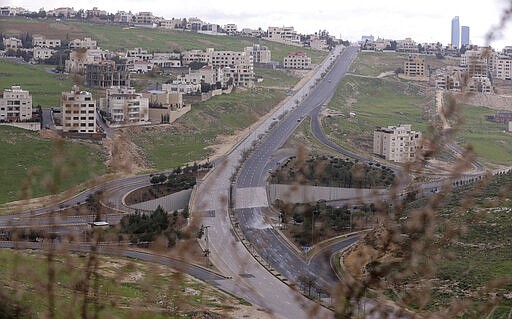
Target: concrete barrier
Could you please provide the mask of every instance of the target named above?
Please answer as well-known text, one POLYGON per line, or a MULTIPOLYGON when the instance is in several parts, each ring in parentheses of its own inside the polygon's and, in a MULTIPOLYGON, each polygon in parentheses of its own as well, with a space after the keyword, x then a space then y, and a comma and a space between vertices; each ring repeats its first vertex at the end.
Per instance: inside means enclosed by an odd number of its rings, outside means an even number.
POLYGON ((188 189, 175 193, 156 199, 148 201, 135 204, 130 206, 131 208, 139 210, 143 212, 151 212, 155 210, 160 205, 164 210, 168 212, 184 209, 188 207, 189 201, 192 193, 192 189, 188 189))

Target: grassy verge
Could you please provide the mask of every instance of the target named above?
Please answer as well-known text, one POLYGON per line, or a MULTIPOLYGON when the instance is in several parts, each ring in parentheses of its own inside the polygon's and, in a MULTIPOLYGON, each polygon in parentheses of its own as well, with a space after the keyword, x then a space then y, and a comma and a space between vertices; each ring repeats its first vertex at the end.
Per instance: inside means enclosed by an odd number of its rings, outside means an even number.
POLYGON ((64 167, 64 175, 58 188, 59 192, 86 181, 91 178, 105 173, 106 168, 102 160, 102 152, 98 145, 81 142, 62 141, 61 150, 52 140, 41 138, 35 133, 12 127, 0 126, 0 148, 4 151, 0 165, 0 203, 3 203, 20 199, 24 197, 29 198, 43 196, 49 194, 48 188, 44 185, 49 177, 55 177, 57 171, 54 165, 54 155, 58 152, 63 158, 63 163, 58 165, 64 167), (22 189, 28 189, 24 195, 22 189))
POLYGON ((280 91, 257 88, 249 90, 238 90, 230 94, 215 97, 207 101, 193 106, 191 111, 177 121, 173 126, 166 128, 159 127, 129 130, 133 141, 143 149, 149 156, 154 168, 160 170, 178 166, 188 162, 200 160, 208 156, 211 152, 210 146, 218 143, 218 138, 223 135, 232 135, 238 130, 246 128, 268 112, 284 98, 284 93, 280 91))
POLYGON ((0 59, 0 89, 10 88, 13 85, 20 85, 22 89, 29 91, 33 98, 33 106, 41 105, 44 108, 60 106, 60 100, 61 92, 70 90, 72 85, 68 77, 64 75, 60 75, 49 73, 44 69, 52 66, 38 65, 30 65, 11 62, 0 59))
MULTIPOLYGON (((89 284, 88 304, 86 308, 89 315, 96 314, 95 318, 194 318, 202 313, 220 312, 228 313, 242 306, 242 302, 207 285, 162 266, 121 258, 99 257, 97 271, 86 265, 90 257, 86 255, 65 254, 56 256, 53 266, 55 271, 54 288, 56 318, 77 318, 83 316, 83 289, 89 284), (89 280, 85 279, 86 269, 92 271, 89 280), (94 281, 96 277, 98 293, 94 294, 94 281), (97 307, 93 304, 97 301, 97 307)), ((36 318, 48 312, 48 292, 46 288, 48 280, 48 265, 45 254, 19 251, 1 250, 0 254, 3 270, 0 274, 4 294, 9 297, 9 303, 1 306, 5 308, 18 306, 22 309, 23 317, 36 318)), ((2 309, 6 314, 8 309, 2 309)))
POLYGON ((370 76, 377 76, 384 72, 393 71, 399 68, 403 67, 403 62, 406 57, 395 53, 369 52, 360 52, 357 57, 352 64, 350 68, 350 72, 361 75, 370 76))
MULTIPOLYGON (((434 101, 433 94, 415 83, 398 79, 394 77, 378 79, 347 76, 342 82, 329 106, 333 115, 323 119, 324 129, 332 139, 341 144, 362 149, 370 153, 372 151, 373 133, 374 127, 402 124, 412 124, 413 129, 427 134, 433 117, 434 101), (356 113, 353 117, 348 116, 350 112, 356 113)), ((471 145, 478 159, 490 163, 506 165, 512 161, 512 135, 505 133, 505 126, 485 121, 484 115, 494 114, 493 110, 484 107, 470 106, 464 106, 461 110, 461 115, 464 119, 464 123, 456 134, 456 139, 462 146, 471 145)))
MULTIPOLYGON (((0 23, 0 32, 9 35, 17 35, 24 33, 42 34, 48 37, 55 37, 63 39, 67 36, 72 39, 79 37, 90 36, 97 40, 99 45, 104 49, 115 50, 124 50, 136 47, 141 47, 153 51, 160 51, 167 52, 175 49, 179 50, 202 49, 211 47, 217 50, 240 50, 255 43, 259 43, 268 47, 272 53, 272 60, 282 61, 288 52, 297 50, 296 47, 254 38, 234 36, 215 36, 185 31, 178 31, 157 29, 139 28, 125 29, 121 26, 84 23, 76 21, 65 21, 57 22, 53 20, 29 20, 22 18, 1 18, 0 23)), ((319 63, 328 53, 309 49, 303 49, 312 59, 312 63, 319 63)))
POLYGON ((256 76, 263 76, 263 82, 257 84, 257 86, 272 87, 279 87, 285 89, 290 89, 297 84, 300 79, 292 74, 291 70, 273 69, 269 69, 255 67, 254 71, 256 76))

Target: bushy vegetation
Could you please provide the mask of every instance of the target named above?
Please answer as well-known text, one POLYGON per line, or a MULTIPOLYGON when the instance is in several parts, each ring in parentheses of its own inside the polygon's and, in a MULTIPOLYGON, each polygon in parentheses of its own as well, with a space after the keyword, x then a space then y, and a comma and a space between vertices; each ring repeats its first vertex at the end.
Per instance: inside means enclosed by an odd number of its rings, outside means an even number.
POLYGON ((366 188, 389 187, 394 181, 395 175, 391 169, 380 164, 365 163, 333 157, 321 156, 316 157, 310 157, 304 161, 293 157, 288 160, 275 172, 271 176, 271 182, 279 184, 304 184, 318 186, 354 188, 366 188))
POLYGON ((170 215, 159 206, 156 210, 149 214, 145 214, 138 212, 124 216, 121 220, 121 233, 128 234, 131 242, 135 243, 148 242, 152 242, 159 236, 165 236, 168 241, 168 246, 171 247, 176 244, 176 240, 181 238, 182 234, 180 230, 185 223, 188 216, 188 210, 185 210, 180 214, 176 211, 170 215))
POLYGON ((348 232, 354 229, 367 228, 374 215, 375 211, 374 205, 362 205, 351 211, 348 206, 336 207, 327 205, 322 201, 312 204, 307 203, 303 204, 286 204, 278 200, 274 203, 276 208, 280 211, 281 222, 286 225, 288 232, 299 246, 310 246, 317 242, 348 232))

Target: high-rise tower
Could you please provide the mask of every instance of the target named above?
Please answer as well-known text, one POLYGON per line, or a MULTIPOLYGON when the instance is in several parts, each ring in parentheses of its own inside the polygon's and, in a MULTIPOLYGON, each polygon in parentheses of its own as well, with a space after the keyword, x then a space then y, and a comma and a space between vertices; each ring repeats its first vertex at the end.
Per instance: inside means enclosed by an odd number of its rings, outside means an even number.
POLYGON ((470 44, 470 27, 468 26, 461 26, 461 46, 463 46, 469 44, 470 44))
POLYGON ((460 17, 456 16, 452 19, 451 24, 451 44, 458 48, 460 48, 460 29, 459 18, 460 17))

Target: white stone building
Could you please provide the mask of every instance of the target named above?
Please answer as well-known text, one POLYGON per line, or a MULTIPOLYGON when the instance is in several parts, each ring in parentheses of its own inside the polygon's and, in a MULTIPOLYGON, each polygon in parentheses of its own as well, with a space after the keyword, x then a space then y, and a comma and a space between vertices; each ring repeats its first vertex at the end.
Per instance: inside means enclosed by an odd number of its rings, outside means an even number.
POLYGON ((411 130, 411 125, 399 125, 397 126, 391 126, 378 128, 374 132, 373 153, 380 156, 390 161, 403 163, 413 161, 420 146, 421 132, 411 130))
POLYGON ((61 40, 59 39, 47 39, 46 37, 42 36, 33 36, 33 40, 32 43, 34 47, 54 48, 57 48, 61 46, 61 40))
POLYGON ((2 92, 0 92, 0 121, 19 121, 28 120, 32 118, 32 97, 28 91, 22 90, 20 86, 13 86, 9 89, 6 89, 2 92))
POLYGON ((21 40, 14 37, 9 37, 11 38, 3 38, 3 42, 5 50, 12 49, 17 49, 22 47, 22 42, 21 40))
POLYGON ((110 123, 113 124, 129 125, 134 124, 146 124, 149 120, 149 99, 144 97, 141 93, 136 93, 134 88, 128 87, 118 87, 112 87, 106 90, 106 96, 100 100, 100 105, 102 110, 110 114, 110 123))
POLYGON ((71 49, 85 48, 88 49, 97 49, 97 41, 93 40, 92 39, 88 37, 84 37, 84 39, 75 39, 69 42, 68 47, 71 49))
POLYGON ((33 59, 37 61, 44 60, 51 58, 53 56, 52 55, 57 51, 50 48, 45 48, 37 47, 33 49, 33 59))

